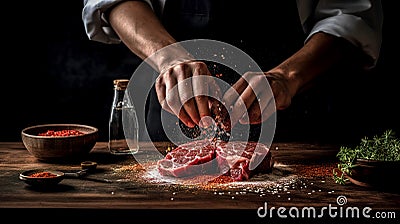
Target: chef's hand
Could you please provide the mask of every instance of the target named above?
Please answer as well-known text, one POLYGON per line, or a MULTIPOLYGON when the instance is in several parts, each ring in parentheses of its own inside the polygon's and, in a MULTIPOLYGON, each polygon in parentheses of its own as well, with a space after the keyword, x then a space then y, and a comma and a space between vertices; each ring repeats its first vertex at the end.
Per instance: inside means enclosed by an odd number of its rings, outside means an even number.
POLYGON ((266 120, 277 110, 281 110, 286 108, 291 104, 291 100, 296 91, 291 82, 284 74, 277 70, 278 71, 260 72, 247 72, 229 89, 225 93, 222 100, 229 113, 231 125, 233 126, 238 123, 245 124, 258 124, 266 120))
POLYGON ((196 124, 205 127, 211 125, 211 120, 205 117, 211 117, 210 107, 214 98, 209 96, 219 95, 219 89, 207 67, 207 66, 204 62, 192 60, 190 60, 180 62, 166 68, 161 71, 156 81, 155 87, 157 92, 158 99, 163 109, 175 115, 187 126, 193 128, 196 124))

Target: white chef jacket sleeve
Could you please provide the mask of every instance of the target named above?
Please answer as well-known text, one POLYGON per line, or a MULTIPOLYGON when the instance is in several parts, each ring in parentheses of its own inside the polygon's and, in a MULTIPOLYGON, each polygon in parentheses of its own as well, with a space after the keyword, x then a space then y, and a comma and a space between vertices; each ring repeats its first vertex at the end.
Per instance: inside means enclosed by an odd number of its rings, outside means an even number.
POLYGON ((314 34, 318 32, 324 32, 338 37, 342 37, 361 49, 372 59, 369 64, 366 64, 366 68, 371 68, 375 66, 379 56, 382 39, 382 32, 383 14, 381 1, 377 0, 354 0, 350 1, 346 0, 324 0, 316 1, 298 0, 300 18, 304 29, 308 35, 306 41, 314 34))
MULTIPOLYGON (((110 44, 116 44, 122 42, 112 28, 108 21, 106 14, 109 9, 115 5, 126 0, 84 0, 84 4, 82 12, 82 18, 86 33, 89 39, 92 40, 110 44)), ((140 0, 148 3, 152 7, 150 0, 140 0)))

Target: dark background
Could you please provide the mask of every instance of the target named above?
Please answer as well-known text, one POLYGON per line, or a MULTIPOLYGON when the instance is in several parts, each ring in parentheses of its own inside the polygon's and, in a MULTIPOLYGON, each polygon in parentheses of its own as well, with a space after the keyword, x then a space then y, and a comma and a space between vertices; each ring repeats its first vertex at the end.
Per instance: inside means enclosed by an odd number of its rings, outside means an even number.
MULTIPOLYGON (((89 40, 86 35, 81 17, 83 1, 59 0, 49 5, 37 2, 13 3, 5 8, 13 11, 10 15, 2 15, 3 26, 2 39, 3 66, 1 87, 2 119, 0 141, 20 141, 20 131, 28 126, 46 123, 80 123, 99 127, 100 141, 106 141, 108 134, 108 122, 113 93, 112 80, 116 78, 130 78, 136 67, 141 61, 123 45, 109 45, 89 40)), ((362 136, 380 133, 388 127, 400 133, 398 100, 400 96, 399 87, 396 81, 398 75, 396 54, 398 46, 394 14, 390 12, 392 1, 385 1, 383 5, 385 14, 381 55, 377 67, 365 75, 352 77, 344 71, 336 76, 344 86, 323 86, 312 89, 307 93, 295 98, 291 107, 285 111, 279 113, 275 141, 341 142, 358 142, 362 136), (333 109, 325 105, 327 101, 337 102, 345 99, 342 103, 332 103, 337 107, 333 109), (330 92, 334 92, 333 96, 326 96, 330 92)))

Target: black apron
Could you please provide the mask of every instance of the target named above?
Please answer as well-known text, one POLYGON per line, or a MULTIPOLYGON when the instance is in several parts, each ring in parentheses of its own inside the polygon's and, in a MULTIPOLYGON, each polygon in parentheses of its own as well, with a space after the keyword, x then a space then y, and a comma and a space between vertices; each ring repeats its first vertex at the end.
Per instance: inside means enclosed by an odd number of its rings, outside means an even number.
MULTIPOLYGON (((262 1, 258 0, 248 1, 236 1, 222 0, 218 1, 206 0, 167 0, 163 12, 159 17, 167 29, 178 41, 203 38, 219 40, 237 47, 248 54, 254 59, 263 71, 267 71, 281 62, 291 55, 302 46, 305 37, 301 27, 295 0, 287 1, 262 1)), ((161 107, 158 101, 154 86, 151 91, 150 96, 147 100, 146 111, 146 122, 147 130, 152 141, 169 141, 163 130, 160 117, 161 107)), ((222 66, 210 66, 211 74, 228 73, 231 72, 222 66)), ((260 125, 251 125, 250 134, 250 140, 257 140, 260 125)), ((224 75, 226 82, 233 83, 239 78, 236 74, 224 75)), ((194 130, 188 128, 179 121, 179 127, 166 127, 169 128, 181 128, 183 132, 191 133, 192 137, 194 130)))

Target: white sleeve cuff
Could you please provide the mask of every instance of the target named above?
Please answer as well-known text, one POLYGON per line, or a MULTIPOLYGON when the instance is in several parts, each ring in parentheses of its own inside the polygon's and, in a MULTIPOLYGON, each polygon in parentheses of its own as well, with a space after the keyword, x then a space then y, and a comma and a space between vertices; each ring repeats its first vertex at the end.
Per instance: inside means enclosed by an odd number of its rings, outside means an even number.
MULTIPOLYGON (((121 42, 121 41, 110 25, 108 19, 105 14, 110 8, 118 3, 125 1, 126 0, 84 0, 84 6, 82 12, 82 18, 84 25, 86 33, 89 39, 105 43, 112 44, 116 44, 121 42)), ((149 4, 150 7, 152 7, 150 0, 140 0, 149 4)))
POLYGON ((338 37, 342 37, 361 49, 368 55, 372 58, 373 64, 366 65, 367 67, 371 67, 375 66, 379 56, 382 38, 379 32, 377 32, 371 27, 363 20, 359 17, 353 15, 345 14, 342 14, 326 18, 321 20, 316 23, 307 37, 306 41, 314 34, 318 32, 324 32, 338 37))

